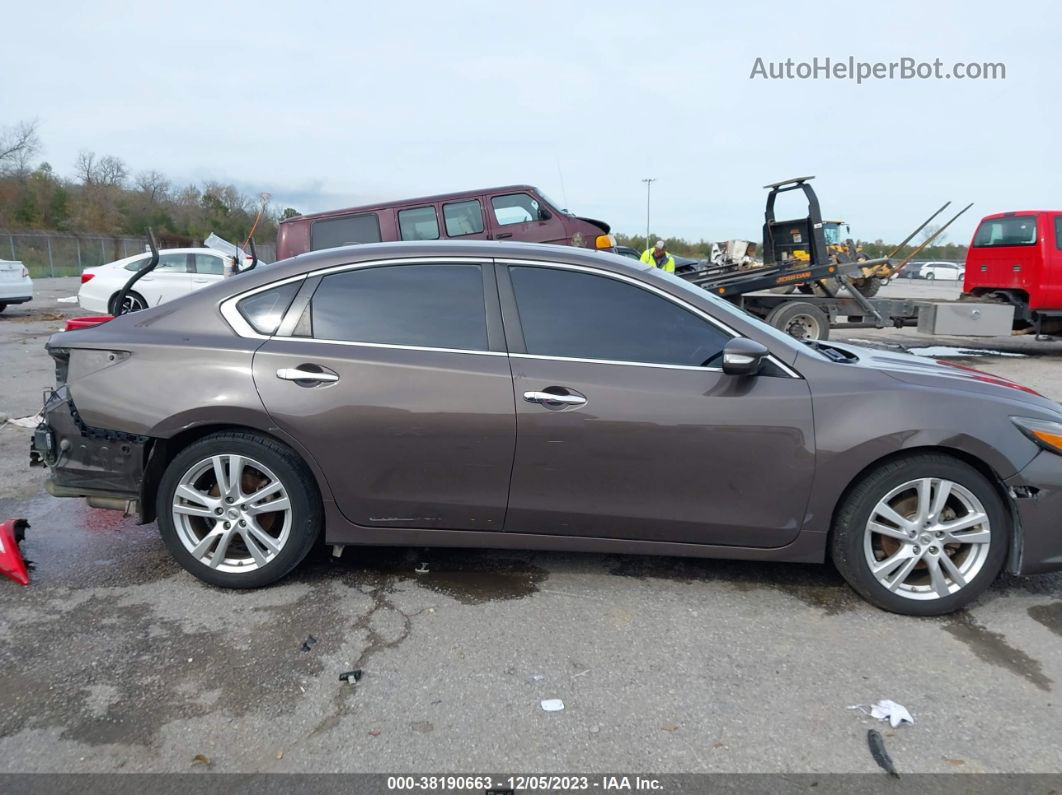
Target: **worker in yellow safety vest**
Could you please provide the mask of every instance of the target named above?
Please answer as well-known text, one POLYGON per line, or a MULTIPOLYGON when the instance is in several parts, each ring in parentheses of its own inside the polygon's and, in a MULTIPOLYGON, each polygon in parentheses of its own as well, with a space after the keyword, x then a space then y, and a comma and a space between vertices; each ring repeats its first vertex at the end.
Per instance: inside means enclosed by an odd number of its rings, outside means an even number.
POLYGON ((675 273, 675 260, 666 250, 665 244, 663 240, 657 240, 655 246, 651 249, 646 249, 641 256, 640 261, 645 264, 657 267, 666 272, 671 273, 675 273))

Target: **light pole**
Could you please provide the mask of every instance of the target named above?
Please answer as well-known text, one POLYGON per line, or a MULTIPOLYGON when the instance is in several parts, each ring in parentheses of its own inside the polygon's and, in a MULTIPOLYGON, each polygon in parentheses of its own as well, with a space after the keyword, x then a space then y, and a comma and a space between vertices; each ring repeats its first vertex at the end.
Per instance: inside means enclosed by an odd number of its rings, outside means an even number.
POLYGON ((656 178, 643 178, 641 181, 647 185, 647 212, 646 241, 646 248, 647 250, 651 248, 650 237, 650 208, 651 188, 651 184, 656 181, 656 178))

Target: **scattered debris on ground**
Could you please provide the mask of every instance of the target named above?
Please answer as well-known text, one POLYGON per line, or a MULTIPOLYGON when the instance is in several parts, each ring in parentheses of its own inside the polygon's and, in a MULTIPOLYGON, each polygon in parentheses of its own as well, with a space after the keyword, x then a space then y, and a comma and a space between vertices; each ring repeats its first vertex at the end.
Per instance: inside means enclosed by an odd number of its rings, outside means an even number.
POLYGON ((311 650, 316 644, 317 640, 311 633, 302 644, 301 649, 302 652, 307 652, 311 650))
POLYGON ((546 699, 541 701, 541 707, 544 711, 551 712, 564 711, 564 705, 562 699, 546 699))
POLYGON ((872 756, 877 764, 891 776, 899 778, 899 774, 896 769, 893 761, 886 750, 883 737, 877 730, 869 729, 867 736, 868 745, 872 756))
POLYGON ((890 725, 894 729, 905 723, 914 725, 914 721, 909 711, 902 705, 887 699, 881 699, 873 705, 852 705, 848 709, 854 709, 881 721, 888 721, 890 725))
POLYGON ((20 548, 20 544, 25 538, 25 532, 30 526, 27 520, 19 518, 5 521, 0 524, 0 574, 4 575, 24 586, 29 586, 29 563, 23 559, 20 548))
POLYGON ((360 669, 344 672, 339 675, 339 680, 349 682, 352 684, 356 684, 362 678, 362 670, 360 669))

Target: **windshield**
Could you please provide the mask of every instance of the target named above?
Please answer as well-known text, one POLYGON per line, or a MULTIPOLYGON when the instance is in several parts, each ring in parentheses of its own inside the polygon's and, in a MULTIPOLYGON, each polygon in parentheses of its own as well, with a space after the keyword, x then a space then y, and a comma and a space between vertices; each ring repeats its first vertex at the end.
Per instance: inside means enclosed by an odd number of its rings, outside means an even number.
POLYGON ((842 225, 838 222, 825 222, 823 226, 825 241, 828 244, 838 244, 842 243, 842 225))
POLYGON ((768 335, 788 349, 805 353, 811 350, 817 355, 826 358, 830 358, 814 348, 807 346, 788 334, 766 323, 761 319, 704 289, 693 284, 687 280, 670 273, 649 268, 653 275, 665 279, 689 295, 709 299, 718 312, 719 319, 725 322, 729 316, 748 322, 754 323, 759 330, 768 335))
POLYGON ((561 204, 557 202, 540 190, 537 190, 539 196, 550 206, 557 209, 560 212, 566 215, 575 217, 573 213, 566 208, 563 208, 561 204))

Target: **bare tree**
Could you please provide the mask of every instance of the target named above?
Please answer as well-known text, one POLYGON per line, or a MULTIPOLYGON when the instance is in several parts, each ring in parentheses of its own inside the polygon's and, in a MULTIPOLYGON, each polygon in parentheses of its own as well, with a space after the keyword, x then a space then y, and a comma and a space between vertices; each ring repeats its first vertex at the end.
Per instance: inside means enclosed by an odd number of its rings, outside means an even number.
POLYGON ((0 172, 7 172, 24 173, 29 169, 30 161, 40 150, 40 142, 38 134, 38 120, 23 121, 9 128, 0 129, 0 172))
MULTIPOLYGON (((920 242, 924 242, 931 239, 941 229, 940 225, 931 224, 925 227, 920 234, 920 242)), ((939 245, 943 243, 947 236, 948 235, 942 234, 933 241, 934 244, 939 245)))
POLYGON ((169 196, 171 185, 169 181, 161 172, 155 170, 141 171, 137 176, 135 182, 137 188, 150 203, 156 203, 164 200, 169 196))
POLYGON ((87 150, 81 150, 78 155, 75 165, 75 170, 79 179, 83 185, 93 185, 97 180, 97 169, 95 153, 87 150))
POLYGON ((128 170, 124 162, 120 158, 109 155, 99 159, 97 170, 99 183, 103 185, 118 187, 123 186, 128 176, 128 170))

